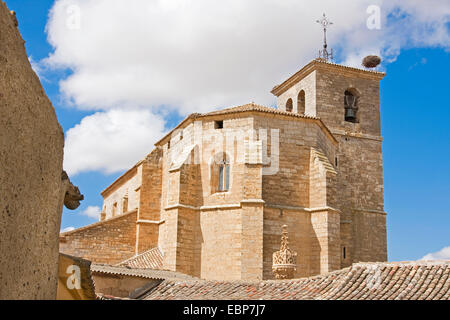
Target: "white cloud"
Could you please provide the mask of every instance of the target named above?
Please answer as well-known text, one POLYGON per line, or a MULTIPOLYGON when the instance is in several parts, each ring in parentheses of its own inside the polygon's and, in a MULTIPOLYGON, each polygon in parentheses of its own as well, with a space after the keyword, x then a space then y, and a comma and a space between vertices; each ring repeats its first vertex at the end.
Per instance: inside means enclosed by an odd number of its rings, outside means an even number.
POLYGON ((73 227, 67 227, 63 229, 59 232, 62 233, 63 233, 75 230, 75 228, 73 227))
POLYGON ((66 133, 64 166, 69 175, 74 175, 83 171, 101 171, 107 174, 127 169, 150 153, 154 144, 164 133, 164 119, 148 110, 132 110, 114 109, 103 112, 99 112, 84 118, 81 123, 70 129, 66 133))
POLYGON ((67 102, 80 109, 107 111, 86 118, 77 126, 68 131, 66 145, 66 165, 71 174, 89 170, 101 170, 108 173, 124 169, 151 150, 151 140, 155 141, 162 129, 163 117, 134 110, 145 107, 164 114, 175 110, 184 115, 193 112, 203 112, 222 107, 244 104, 253 101, 266 105, 273 105, 275 101, 269 90, 316 56, 322 44, 322 29, 315 23, 325 11, 334 23, 328 33, 329 44, 339 55, 341 62, 358 67, 364 55, 379 54, 388 62, 394 60, 402 48, 436 46, 450 49, 450 39, 447 24, 450 20, 450 2, 446 0, 410 0, 350 0, 343 2, 332 0, 227 0, 95 0, 56 0, 49 16, 47 27, 48 39, 55 51, 43 62, 50 68, 68 68, 73 72, 60 82, 60 91, 67 102), (366 11, 369 5, 381 5, 381 30, 368 30, 366 23, 369 16, 366 11), (122 126, 118 118, 112 119, 118 111, 127 124, 122 126), (144 114, 145 124, 140 120, 139 113, 144 114))
POLYGON ((101 211, 100 207, 96 206, 88 206, 85 210, 81 212, 81 215, 84 215, 94 219, 99 220, 101 211))
POLYGON ((438 252, 430 253, 429 253, 420 259, 421 260, 450 260, 450 245, 449 247, 445 247, 439 251, 438 252))
POLYGON ((148 106, 170 105, 184 113, 209 110, 214 107, 241 104, 252 100, 269 105, 274 101, 269 92, 272 87, 316 55, 322 40, 321 29, 315 22, 325 10, 334 22, 329 32, 330 44, 338 48, 344 61, 360 64, 361 57, 368 53, 382 53, 392 60, 403 46, 449 46, 449 34, 445 23, 449 21, 450 5, 449 1, 402 1, 362 0, 346 1, 345 5, 333 0, 312 1, 284 0, 230 0, 225 3, 218 0, 162 0, 158 1, 136 0, 99 0, 95 1, 75 0, 58 0, 53 7, 47 27, 49 41, 56 49, 46 62, 53 66, 70 67, 75 72, 61 83, 61 91, 80 108, 99 109, 115 107, 119 105, 148 106), (388 25, 384 23, 380 30, 367 30, 367 7, 373 4, 381 5, 382 23, 388 15, 398 17, 388 25), (80 28, 67 28, 67 22, 73 19, 73 10, 68 13, 67 8, 74 4, 80 7, 80 28))

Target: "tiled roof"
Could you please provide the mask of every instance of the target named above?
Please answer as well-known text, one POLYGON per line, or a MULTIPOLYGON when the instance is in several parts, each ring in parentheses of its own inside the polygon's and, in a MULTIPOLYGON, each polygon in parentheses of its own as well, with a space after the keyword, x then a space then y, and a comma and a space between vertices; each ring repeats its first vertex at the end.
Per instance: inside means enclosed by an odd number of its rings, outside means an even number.
POLYGON ((159 248, 155 247, 145 252, 135 256, 117 264, 117 266, 129 267, 130 268, 158 269, 162 269, 163 263, 163 256, 159 248))
POLYGON ((114 266, 98 264, 91 264, 91 272, 95 274, 96 273, 119 275, 131 276, 150 279, 161 279, 159 280, 168 279, 196 279, 188 275, 177 272, 170 271, 166 270, 144 269, 140 268, 131 268, 119 266, 114 266))
POLYGON ((264 106, 256 104, 252 102, 252 103, 247 104, 215 111, 203 114, 197 117, 209 116, 220 115, 253 111, 269 113, 285 115, 302 118, 314 119, 318 119, 317 117, 291 112, 284 111, 282 110, 264 106))
POLYGON ((317 63, 327 64, 330 65, 345 69, 353 70, 361 72, 371 73, 384 76, 386 74, 383 72, 377 71, 376 69, 370 68, 358 68, 335 63, 318 58, 314 60, 317 63))
POLYGON ((287 90, 300 80, 309 74, 317 68, 333 68, 334 71, 354 74, 356 73, 363 77, 367 77, 371 79, 375 79, 380 80, 385 76, 385 73, 374 70, 357 68, 338 64, 326 61, 322 59, 318 58, 313 60, 303 67, 298 71, 287 79, 282 83, 276 86, 272 89, 271 93, 278 97, 287 90))
POLYGON ((376 300, 380 299, 395 300, 411 299, 416 300, 423 299, 450 300, 450 261, 419 262, 377 263, 357 263, 350 267, 321 276, 317 276, 309 278, 289 280, 245 281, 170 280, 165 280, 146 294, 143 298, 148 300, 173 299, 206 300, 256 300, 260 299, 291 300, 329 300, 376 300))

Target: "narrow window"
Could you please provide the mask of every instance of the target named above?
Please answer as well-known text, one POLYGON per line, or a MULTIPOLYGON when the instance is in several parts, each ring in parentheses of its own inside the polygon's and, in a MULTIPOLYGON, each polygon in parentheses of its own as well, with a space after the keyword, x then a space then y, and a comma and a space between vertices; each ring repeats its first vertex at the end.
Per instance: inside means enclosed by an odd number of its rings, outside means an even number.
POLYGON ((215 121, 215 129, 223 129, 223 121, 215 121))
POLYGON ((301 90, 298 95, 298 106, 297 104, 298 109, 297 109, 299 114, 305 114, 305 91, 303 90, 301 90))
POLYGON ((355 123, 357 123, 358 99, 358 97, 354 93, 349 90, 346 90, 344 94, 345 117, 345 121, 355 123))
POLYGON ((106 218, 106 207, 104 204, 102 211, 100 215, 100 221, 104 221, 106 218))
POLYGON ((123 199, 122 206, 122 213, 124 213, 128 212, 128 197, 124 197, 123 199))
POLYGON ((335 157, 335 166, 338 167, 338 159, 339 158, 335 157))
POLYGON ((288 112, 292 112, 293 110, 293 102, 291 98, 289 98, 286 103, 286 111, 288 112))
POLYGON ((224 167, 223 165, 219 165, 219 184, 218 191, 224 191, 224 167))
POLYGON ((116 201, 113 205, 112 211, 112 215, 113 217, 116 216, 117 212, 117 203, 116 201))
POLYGON ((168 145, 168 149, 170 149, 171 145, 171 141, 169 139, 168 145))
POLYGON ((219 182, 218 191, 222 192, 230 190, 229 189, 229 185, 230 167, 228 163, 224 161, 220 164, 219 165, 219 182))
POLYGON ((212 177, 213 189, 217 192, 225 192, 229 190, 230 186, 230 163, 226 153, 220 153, 215 156, 212 172, 212 177))
POLYGON ((346 259, 346 247, 343 247, 343 259, 346 259))

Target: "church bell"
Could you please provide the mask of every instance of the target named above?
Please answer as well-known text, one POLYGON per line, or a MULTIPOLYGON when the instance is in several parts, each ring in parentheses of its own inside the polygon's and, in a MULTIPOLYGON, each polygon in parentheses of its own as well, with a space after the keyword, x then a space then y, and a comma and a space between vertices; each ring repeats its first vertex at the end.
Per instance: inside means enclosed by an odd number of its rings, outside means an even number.
POLYGON ((354 122, 356 122, 356 110, 354 108, 350 108, 350 107, 345 109, 345 121, 354 122))

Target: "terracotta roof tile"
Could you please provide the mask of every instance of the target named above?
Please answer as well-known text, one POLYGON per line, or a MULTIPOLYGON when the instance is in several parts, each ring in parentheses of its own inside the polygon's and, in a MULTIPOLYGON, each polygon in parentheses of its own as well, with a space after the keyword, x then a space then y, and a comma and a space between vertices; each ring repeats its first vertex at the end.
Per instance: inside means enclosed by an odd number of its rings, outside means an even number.
POLYGON ((282 110, 264 106, 256 104, 252 102, 252 103, 247 104, 239 106, 232 107, 207 113, 201 115, 201 117, 206 116, 222 115, 227 114, 238 113, 250 111, 255 111, 269 113, 285 115, 302 118, 314 119, 318 119, 317 117, 291 112, 284 111, 282 110))
POLYGON ((357 263, 348 268, 333 272, 326 275, 300 279, 286 280, 244 281, 179 280, 169 279, 162 282, 147 294, 143 299, 169 299, 214 300, 241 300, 245 299, 252 300, 262 299, 293 300, 311 299, 366 300, 388 299, 392 300, 415 299, 449 299, 450 293, 450 261, 418 261, 416 262, 379 263, 357 263))
POLYGON ((134 268, 97 264, 91 264, 91 272, 95 274, 96 273, 131 276, 141 278, 165 280, 166 279, 197 279, 191 276, 177 272, 165 270, 134 268))
POLYGON ((130 258, 117 264, 117 266, 120 266, 140 269, 138 268, 149 269, 162 269, 163 263, 163 255, 160 250, 156 247, 149 250, 140 254, 130 258))

